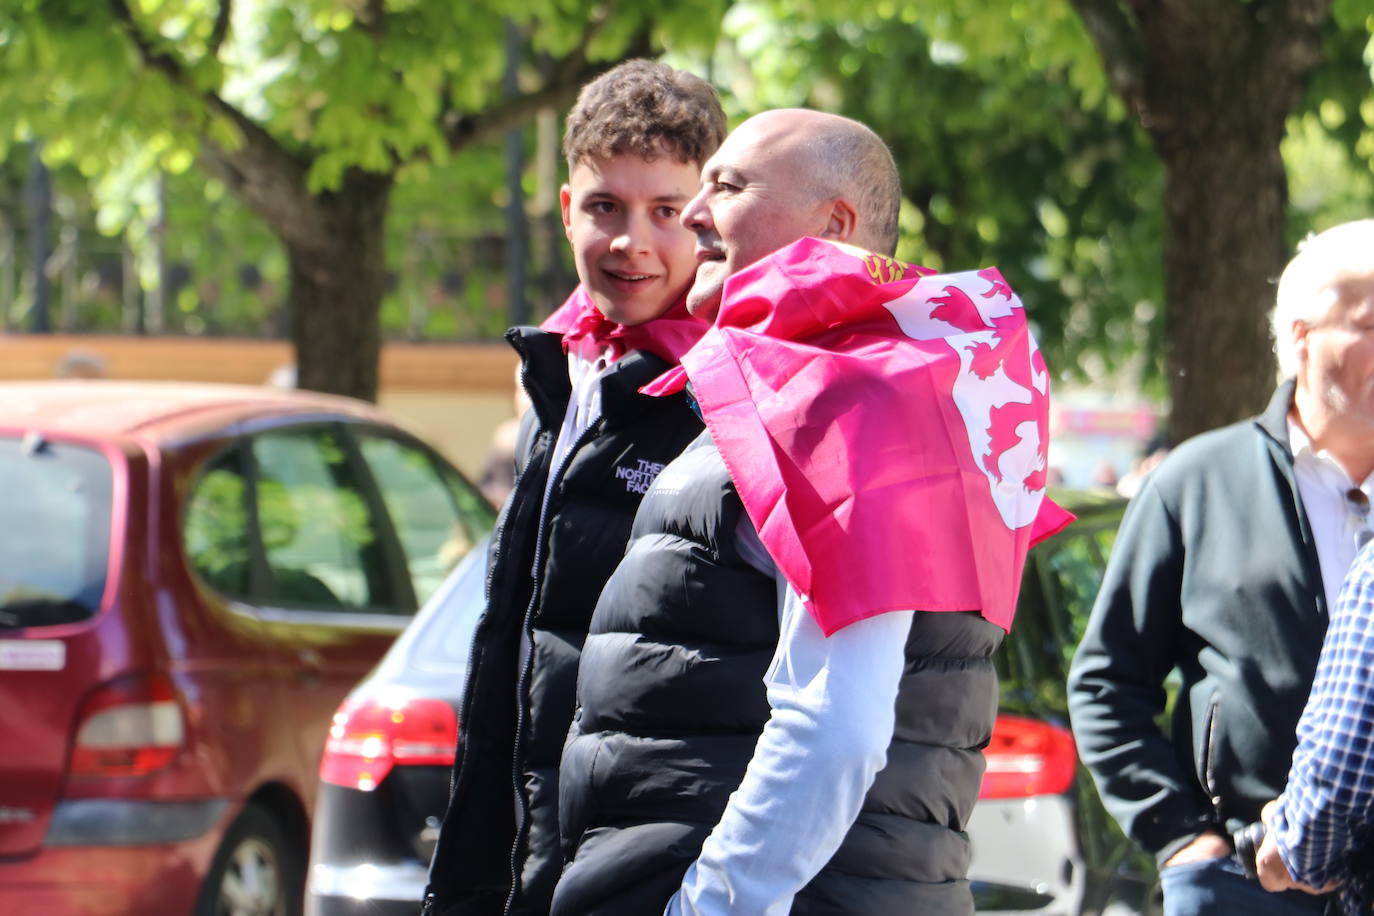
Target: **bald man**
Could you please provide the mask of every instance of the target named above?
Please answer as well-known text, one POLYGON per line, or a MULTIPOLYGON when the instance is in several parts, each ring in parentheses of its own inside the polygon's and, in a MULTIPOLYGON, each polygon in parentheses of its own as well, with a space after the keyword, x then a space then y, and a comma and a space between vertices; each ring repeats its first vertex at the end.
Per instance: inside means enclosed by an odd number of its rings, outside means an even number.
MULTIPOLYGON (((561 762, 560 824, 567 861, 551 908, 554 914, 782 914, 790 913, 972 914, 965 825, 982 777, 980 746, 987 741, 995 711, 996 681, 989 659, 1004 633, 974 612, 932 613, 909 609, 876 614, 826 636, 765 549, 711 435, 705 433, 660 473, 640 504, 627 553, 597 602, 579 673, 578 710, 561 762)), ((704 167, 700 191, 683 212, 682 222, 697 234, 698 269, 687 306, 698 317, 716 318, 726 278, 784 246, 808 236, 862 247, 889 256, 895 251, 900 187, 892 157, 880 139, 858 122, 812 111, 786 110, 759 114, 736 129, 704 167)))

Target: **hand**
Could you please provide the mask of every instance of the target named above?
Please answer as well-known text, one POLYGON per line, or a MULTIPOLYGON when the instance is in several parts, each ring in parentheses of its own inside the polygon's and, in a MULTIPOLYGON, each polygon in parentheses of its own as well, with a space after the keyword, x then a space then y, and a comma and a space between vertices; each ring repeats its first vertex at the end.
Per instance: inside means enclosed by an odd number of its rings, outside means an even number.
POLYGON ((1163 868, 1192 862, 1220 858, 1230 855, 1232 849, 1229 841, 1214 831, 1207 831, 1199 835, 1175 853, 1163 863, 1163 868))
MULTIPOLYGON (((1264 889, 1271 892, 1278 892, 1291 889, 1299 890, 1312 895, 1319 895, 1333 891, 1339 886, 1339 882, 1333 881, 1319 889, 1295 880, 1280 856, 1275 839, 1274 831, 1269 829, 1256 852, 1256 868, 1259 880, 1264 889)), ((1272 813, 1276 806, 1277 799, 1265 805, 1261 813, 1261 820, 1272 829, 1271 820, 1272 813)))

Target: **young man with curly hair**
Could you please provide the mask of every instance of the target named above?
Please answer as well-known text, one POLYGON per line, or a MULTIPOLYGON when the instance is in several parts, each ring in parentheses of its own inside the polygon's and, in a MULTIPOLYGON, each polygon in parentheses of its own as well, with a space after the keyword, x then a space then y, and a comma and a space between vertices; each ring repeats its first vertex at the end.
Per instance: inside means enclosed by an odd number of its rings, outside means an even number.
POLYGON ((683 396, 649 399, 638 390, 673 366, 708 326, 687 314, 683 298, 695 275, 694 235, 680 224, 680 212, 696 192, 701 169, 725 135, 725 118, 713 88, 690 73, 640 59, 620 65, 584 87, 567 121, 564 144, 570 175, 560 195, 563 220, 581 283, 570 299, 540 328, 514 328, 506 336, 522 360, 520 379, 532 402, 521 429, 515 487, 503 506, 490 548, 487 607, 476 634, 464 696, 450 802, 434 855, 423 911, 428 914, 546 914, 562 864, 558 830, 559 757, 573 716, 580 651, 597 597, 623 553, 638 504, 657 473, 700 433, 701 423, 683 396))

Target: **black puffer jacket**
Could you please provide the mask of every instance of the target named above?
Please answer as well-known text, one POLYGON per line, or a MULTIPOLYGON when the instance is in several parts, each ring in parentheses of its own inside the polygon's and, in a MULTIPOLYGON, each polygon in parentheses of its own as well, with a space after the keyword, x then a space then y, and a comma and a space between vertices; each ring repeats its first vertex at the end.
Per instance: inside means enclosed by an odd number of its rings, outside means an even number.
MULTIPOLYGON (((563 916, 661 913, 742 779, 769 712, 763 679, 778 642, 776 582, 745 563, 735 550, 735 531, 743 508, 716 449, 705 433, 662 473, 640 507, 625 560, 608 582, 592 620, 578 679, 579 710, 563 755, 560 814, 568 862, 555 894, 553 913, 563 916)), ((795 914, 962 914, 973 912, 967 884, 968 842, 962 831, 976 799, 996 706, 996 677, 990 660, 1003 632, 974 614, 917 613, 911 633, 888 761, 866 798, 862 813, 832 861, 795 899, 795 914)))
POLYGON ((624 552, 636 509, 650 481, 702 428, 683 396, 648 398, 637 390, 669 367, 655 356, 635 351, 616 361, 601 379, 602 417, 582 435, 560 468, 550 468, 553 448, 572 391, 560 336, 522 327, 506 335, 523 359, 522 381, 532 400, 517 453, 517 480, 498 521, 489 558, 487 609, 477 629, 461 714, 452 795, 431 867, 426 913, 545 914, 562 863, 557 824, 558 764, 575 706, 575 681, 579 656, 597 595, 624 552), (550 474, 557 475, 547 508, 542 505, 550 474), (531 649, 522 667, 522 633, 531 649))
POLYGON ((973 913, 973 901, 966 877, 971 853, 964 831, 979 793, 985 762, 981 751, 990 739, 998 701, 997 677, 991 661, 1005 634, 976 613, 917 612, 905 648, 905 664, 898 695, 893 741, 888 747, 887 762, 867 794, 860 815, 829 863, 796 898, 791 912, 797 916, 829 916, 835 914, 917 914, 939 916, 973 913))

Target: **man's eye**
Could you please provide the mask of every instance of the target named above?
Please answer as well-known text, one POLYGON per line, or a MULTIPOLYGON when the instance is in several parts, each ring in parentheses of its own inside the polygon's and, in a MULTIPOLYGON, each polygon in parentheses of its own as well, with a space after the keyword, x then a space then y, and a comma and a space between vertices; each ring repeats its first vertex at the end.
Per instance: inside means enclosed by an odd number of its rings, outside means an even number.
POLYGON ((599 215, 607 214, 615 212, 615 205, 608 201, 591 201, 586 206, 586 210, 591 213, 599 215))
POLYGON ((657 213, 660 218, 670 220, 676 219, 679 215, 679 210, 673 207, 667 206, 662 206, 657 209, 657 213))
POLYGON ((714 184, 715 189, 728 193, 732 193, 739 190, 738 186, 729 182, 717 179, 713 184, 714 184))

